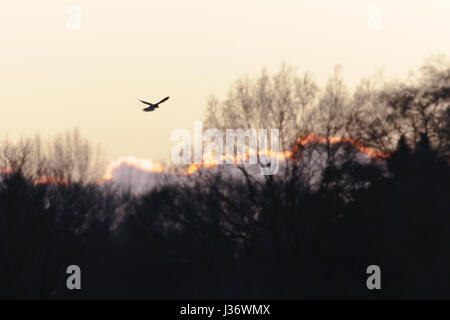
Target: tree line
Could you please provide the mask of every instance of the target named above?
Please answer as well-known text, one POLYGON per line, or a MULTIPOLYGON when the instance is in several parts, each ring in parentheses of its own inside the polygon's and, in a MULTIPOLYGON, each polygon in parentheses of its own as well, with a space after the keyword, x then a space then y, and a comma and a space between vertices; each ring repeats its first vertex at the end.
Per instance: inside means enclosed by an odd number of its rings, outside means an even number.
POLYGON ((283 65, 278 73, 271 75, 265 70, 257 79, 245 77, 236 81, 223 101, 212 97, 208 102, 204 126, 219 128, 279 128, 283 149, 292 151, 293 156, 286 162, 282 174, 255 178, 244 165, 239 165, 240 179, 231 179, 227 169, 201 170, 183 179, 171 179, 146 193, 138 195, 120 190, 109 184, 99 184, 102 165, 100 154, 76 130, 44 142, 39 138, 21 140, 15 143, 5 140, 0 145, 0 297, 7 298, 287 298, 450 298, 450 166, 450 64, 441 58, 429 61, 408 81, 388 82, 377 76, 363 80, 352 93, 347 87, 337 68, 325 87, 321 89, 309 74, 298 75, 294 68, 283 65), (83 270, 83 290, 71 291, 66 289, 66 267, 73 263, 83 270), (379 265, 382 272, 382 291, 368 291, 365 282, 367 265, 379 265), (361 162, 361 152, 352 141, 387 155, 383 157, 367 157, 361 162), (301 145, 298 139, 313 134, 324 140, 301 145), (349 137, 338 143, 332 143, 332 137, 349 137), (42 176, 55 179, 37 183, 42 176))

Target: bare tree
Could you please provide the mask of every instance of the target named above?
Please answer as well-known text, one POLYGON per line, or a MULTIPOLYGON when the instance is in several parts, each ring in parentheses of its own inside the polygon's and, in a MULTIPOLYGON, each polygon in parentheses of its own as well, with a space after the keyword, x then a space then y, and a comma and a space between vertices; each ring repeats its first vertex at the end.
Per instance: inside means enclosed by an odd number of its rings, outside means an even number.
POLYGON ((238 80, 231 86, 226 99, 222 102, 212 96, 208 102, 205 125, 211 128, 224 129, 228 128, 233 129, 239 128, 246 129, 280 129, 280 138, 283 148, 288 149, 295 140, 298 135, 304 133, 308 121, 307 116, 309 111, 317 105, 319 89, 310 75, 306 73, 302 76, 298 76, 294 68, 287 66, 283 64, 279 72, 270 76, 264 68, 259 78, 255 79, 244 77, 238 80))
POLYGON ((99 147, 95 148, 85 139, 81 137, 77 128, 49 139, 45 144, 37 134, 33 139, 27 138, 22 138, 15 143, 7 139, 3 140, 0 144, 0 169, 5 172, 16 173, 20 173, 26 178, 32 181, 40 180, 45 181, 49 178, 55 181, 70 183, 74 182, 82 184, 87 184, 96 183, 101 180, 104 169, 104 163, 102 153, 99 147))
POLYGON ((100 181, 103 173, 104 165, 100 148, 95 149, 87 140, 82 138, 77 128, 72 131, 68 131, 64 135, 60 134, 49 141, 48 148, 48 163, 50 175, 57 179, 63 180, 69 182, 75 182, 83 184, 88 184, 100 181))
POLYGON ((450 121, 450 61, 444 57, 440 56, 428 60, 415 76, 406 82, 383 82, 373 79, 362 82, 355 93, 353 103, 356 112, 352 116, 350 129, 352 136, 367 145, 389 153, 396 149, 397 141, 403 136, 407 144, 413 148, 420 140, 424 133, 429 139, 432 145, 442 154, 449 155, 450 121))

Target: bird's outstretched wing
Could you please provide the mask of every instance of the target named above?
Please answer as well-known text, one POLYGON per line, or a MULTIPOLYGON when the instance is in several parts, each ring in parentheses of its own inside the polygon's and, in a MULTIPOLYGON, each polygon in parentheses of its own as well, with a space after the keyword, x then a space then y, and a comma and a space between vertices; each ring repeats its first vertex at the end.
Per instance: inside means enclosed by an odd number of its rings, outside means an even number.
POLYGON ((163 99, 156 104, 158 104, 162 103, 168 100, 169 98, 169 96, 163 99))
POLYGON ((142 100, 138 100, 141 102, 150 106, 154 105, 150 103, 142 100))

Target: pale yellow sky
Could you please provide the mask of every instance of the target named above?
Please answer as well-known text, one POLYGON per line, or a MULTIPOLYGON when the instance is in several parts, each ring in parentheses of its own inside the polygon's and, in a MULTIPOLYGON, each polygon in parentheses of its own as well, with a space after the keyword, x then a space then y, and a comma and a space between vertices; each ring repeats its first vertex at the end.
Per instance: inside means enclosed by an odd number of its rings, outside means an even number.
POLYGON ((176 127, 192 130, 194 120, 202 119, 207 97, 211 94, 223 97, 231 83, 243 74, 258 75, 263 67, 275 72, 283 61, 298 68, 300 72, 311 71, 319 83, 324 83, 336 64, 342 64, 344 78, 351 86, 382 67, 388 76, 405 77, 408 71, 421 65, 425 58, 437 53, 450 54, 450 2, 446 0, 341 0, 298 0, 294 1, 228 0, 151 1, 147 0, 22 0, 0 2, 0 137, 26 135, 38 132, 45 136, 76 127, 94 143, 100 143, 110 161, 128 155, 155 160, 168 160, 173 144, 169 138, 176 127), (381 8, 381 28, 373 31, 367 27, 368 9, 371 4, 381 8), (77 5, 81 10, 80 29, 72 30, 66 27, 69 5, 77 5), (144 113, 138 99, 156 101, 168 95, 172 97, 155 112, 144 113))

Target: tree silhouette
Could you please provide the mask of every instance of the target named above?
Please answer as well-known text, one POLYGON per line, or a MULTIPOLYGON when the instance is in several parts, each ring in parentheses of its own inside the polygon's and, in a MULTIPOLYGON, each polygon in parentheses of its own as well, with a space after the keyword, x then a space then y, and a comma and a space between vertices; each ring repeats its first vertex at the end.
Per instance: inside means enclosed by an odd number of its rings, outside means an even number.
POLYGON ((262 176, 255 173, 254 167, 242 164, 199 169, 189 176, 173 168, 166 173, 168 178, 144 194, 134 194, 116 187, 113 182, 101 182, 101 162, 93 147, 75 130, 44 142, 40 137, 15 141, 4 140, 0 146, 0 297, 5 298, 150 298, 154 299, 237 298, 364 298, 450 298, 450 223, 449 108, 450 68, 442 62, 427 62, 414 81, 392 84, 373 78, 362 81, 353 94, 348 90, 337 69, 322 91, 307 75, 300 77, 286 65, 272 77, 265 72, 256 80, 242 79, 233 84, 226 101, 210 100, 207 113, 207 125, 219 128, 280 128, 283 145, 292 154, 282 162, 278 175, 262 176), (71 264, 80 265, 85 277, 82 292, 70 292, 65 285, 65 268, 71 264), (365 269, 372 264, 380 265, 382 272, 383 290, 377 293, 365 288, 365 269))

